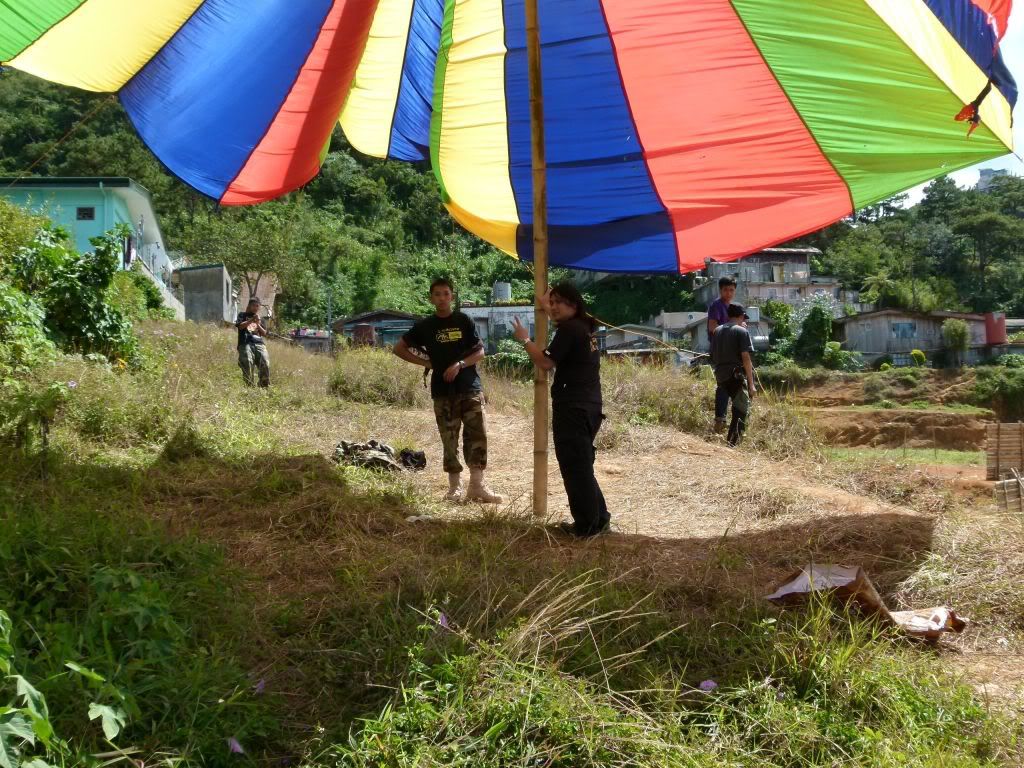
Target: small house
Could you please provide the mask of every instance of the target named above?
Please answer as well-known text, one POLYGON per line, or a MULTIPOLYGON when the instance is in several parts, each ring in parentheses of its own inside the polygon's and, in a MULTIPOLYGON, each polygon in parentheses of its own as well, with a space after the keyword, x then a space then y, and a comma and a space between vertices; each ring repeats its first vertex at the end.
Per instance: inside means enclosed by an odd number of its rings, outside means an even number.
POLYGON ((900 309, 882 309, 838 318, 833 321, 833 336, 847 350, 859 352, 869 361, 882 356, 892 356, 895 365, 907 365, 911 363, 910 352, 916 348, 931 356, 945 348, 942 332, 942 324, 949 318, 960 319, 967 323, 969 334, 969 349, 964 362, 971 363, 985 356, 982 351, 988 343, 985 316, 980 314, 939 311, 924 313, 900 309))
POLYGON ((620 327, 608 327, 604 334, 604 345, 605 349, 617 348, 625 344, 636 341, 646 342, 654 347, 658 347, 657 340, 668 341, 668 333, 664 329, 648 325, 636 324, 626 324, 620 327))
POLYGON ((175 279, 181 287, 184 299, 184 316, 186 320, 196 322, 233 323, 237 316, 237 303, 230 276, 223 264, 212 264, 179 268, 175 273, 175 279))
POLYGON ((357 344, 379 347, 393 347, 423 316, 396 310, 376 309, 336 321, 332 326, 335 336, 342 336, 357 344))
POLYGON ((290 333, 290 337, 295 344, 301 347, 307 352, 315 354, 330 354, 332 345, 332 340, 330 331, 321 329, 313 329, 304 327, 295 329, 290 333))
MULTIPOLYGON (((706 312, 663 312, 653 319, 653 324, 666 332, 667 338, 679 340, 684 348, 694 353, 707 354, 710 350, 710 341, 708 333, 708 321, 706 312)), ((761 314, 759 307, 747 306, 746 310, 749 317, 747 327, 756 350, 765 350, 769 347, 770 320, 761 314)))

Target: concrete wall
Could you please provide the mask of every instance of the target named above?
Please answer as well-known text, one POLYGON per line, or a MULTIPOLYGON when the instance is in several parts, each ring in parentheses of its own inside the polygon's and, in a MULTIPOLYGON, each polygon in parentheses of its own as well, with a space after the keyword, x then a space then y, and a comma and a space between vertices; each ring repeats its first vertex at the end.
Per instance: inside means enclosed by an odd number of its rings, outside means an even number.
POLYGON ((502 306, 464 307, 460 310, 473 319, 477 332, 489 353, 493 353, 496 349, 499 342, 503 339, 512 337, 512 319, 518 317, 521 323, 529 328, 532 337, 534 333, 534 309, 532 305, 525 306, 502 306))
POLYGON ((222 265, 210 265, 212 266, 183 268, 176 273, 183 291, 185 319, 196 322, 233 322, 236 317, 235 305, 232 295, 232 285, 230 276, 222 265))

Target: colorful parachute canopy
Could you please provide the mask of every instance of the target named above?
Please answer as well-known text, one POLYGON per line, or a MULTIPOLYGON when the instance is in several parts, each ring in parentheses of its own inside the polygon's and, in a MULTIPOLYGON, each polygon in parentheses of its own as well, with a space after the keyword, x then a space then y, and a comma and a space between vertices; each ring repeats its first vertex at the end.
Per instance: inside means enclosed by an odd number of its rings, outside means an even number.
MULTIPOLYGON (((1008 0, 540 0, 551 264, 606 271, 683 272, 702 267, 706 258, 729 260, 827 225, 859 208, 926 180, 1009 152, 1016 87, 997 49, 1011 10, 1008 0)), ((44 78, 95 91, 116 91, 145 143, 183 181, 225 204, 259 203, 296 188, 314 177, 337 118, 354 147, 374 156, 431 161, 446 206, 464 226, 509 253, 532 258, 529 96, 523 0, 0 0, 0 61, 44 78)))

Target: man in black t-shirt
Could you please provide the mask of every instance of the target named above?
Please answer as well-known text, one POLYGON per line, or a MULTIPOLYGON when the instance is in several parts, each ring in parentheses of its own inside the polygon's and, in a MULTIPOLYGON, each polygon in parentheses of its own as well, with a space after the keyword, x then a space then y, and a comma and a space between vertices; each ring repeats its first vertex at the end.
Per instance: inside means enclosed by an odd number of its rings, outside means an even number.
POLYGON ((715 329, 711 341, 710 355, 716 378, 716 423, 725 421, 727 403, 732 402, 732 418, 727 435, 727 443, 732 446, 737 445, 744 433, 751 402, 755 394, 755 387, 752 359, 753 347, 749 332, 742 324, 746 316, 744 308, 737 304, 730 304, 727 309, 728 323, 715 329), (722 400, 726 404, 719 409, 719 404, 722 400))
POLYGON ((484 357, 484 347, 470 318, 451 307, 454 298, 451 283, 446 279, 437 279, 431 284, 430 299, 435 308, 434 314, 418 322, 395 346, 394 353, 405 361, 432 369, 431 390, 437 424, 442 441, 444 469, 449 478, 449 491, 445 498, 455 501, 463 500, 499 504, 504 499, 490 490, 483 481, 487 462, 487 443, 482 386, 475 364, 484 357), (463 455, 471 474, 469 490, 463 493, 461 478, 463 468, 458 459, 458 442, 460 429, 463 433, 463 455), (426 353, 428 360, 414 353, 414 349, 426 353))
POLYGON ((254 296, 247 304, 246 310, 238 315, 235 324, 238 334, 237 342, 238 362, 243 374, 243 379, 248 386, 255 386, 257 371, 259 387, 264 388, 269 387, 270 375, 269 357, 265 342, 267 330, 259 316, 260 300, 254 296))

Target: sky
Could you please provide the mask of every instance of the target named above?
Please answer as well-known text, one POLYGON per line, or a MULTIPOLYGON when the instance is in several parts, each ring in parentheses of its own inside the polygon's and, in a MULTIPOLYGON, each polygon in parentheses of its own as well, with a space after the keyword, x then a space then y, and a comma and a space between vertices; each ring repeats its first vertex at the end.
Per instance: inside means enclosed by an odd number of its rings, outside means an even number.
MULTIPOLYGON (((1014 146, 1018 155, 1024 156, 1024 108, 1020 105, 1024 104, 1024 2, 1017 2, 1009 20, 1007 32, 1001 43, 1001 52, 1022 93, 1014 113, 1014 146)), ((971 187, 978 181, 980 168, 1008 169, 1011 174, 1024 176, 1024 161, 1013 155, 1008 155, 998 159, 985 162, 951 174, 952 178, 962 187, 971 187)), ((915 204, 921 199, 925 183, 909 191, 908 205, 915 204)))

